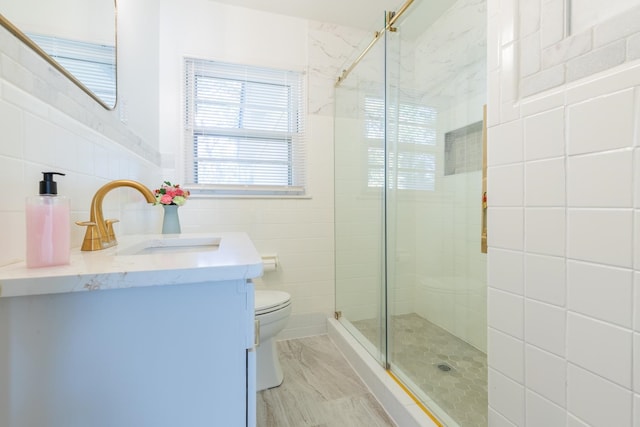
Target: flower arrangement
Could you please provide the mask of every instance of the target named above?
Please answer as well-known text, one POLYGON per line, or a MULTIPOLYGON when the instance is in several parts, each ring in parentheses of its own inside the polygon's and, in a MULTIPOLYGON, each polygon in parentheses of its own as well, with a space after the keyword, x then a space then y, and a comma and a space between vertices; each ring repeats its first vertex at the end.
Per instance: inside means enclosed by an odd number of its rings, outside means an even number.
POLYGON ((168 181, 164 181, 160 188, 155 190, 154 191, 156 197, 157 203, 164 205, 173 205, 182 206, 186 201, 190 194, 189 190, 184 190, 177 184, 173 185, 168 181))

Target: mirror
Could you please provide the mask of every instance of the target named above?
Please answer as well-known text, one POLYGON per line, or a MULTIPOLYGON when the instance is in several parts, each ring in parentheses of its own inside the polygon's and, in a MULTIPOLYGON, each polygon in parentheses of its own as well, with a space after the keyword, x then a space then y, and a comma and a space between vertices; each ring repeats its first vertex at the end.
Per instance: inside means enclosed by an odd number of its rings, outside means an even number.
POLYGON ((0 24, 39 54, 47 61, 104 107, 111 110, 115 107, 117 90, 116 65, 116 4, 114 0, 0 0, 0 24))

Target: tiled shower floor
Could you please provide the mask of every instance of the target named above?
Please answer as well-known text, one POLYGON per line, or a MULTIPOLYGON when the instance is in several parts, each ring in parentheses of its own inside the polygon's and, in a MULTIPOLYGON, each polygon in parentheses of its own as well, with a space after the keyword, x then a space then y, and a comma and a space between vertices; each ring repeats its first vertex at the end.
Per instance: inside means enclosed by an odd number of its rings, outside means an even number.
MULTIPOLYGON (((396 367, 462 427, 479 427, 487 425, 487 365, 486 354, 416 314, 392 316, 392 332, 389 338, 391 353, 390 361, 394 371, 396 367), (451 368, 448 372, 437 366, 445 364, 451 368)), ((373 343, 379 342, 379 319, 371 319, 351 322, 367 338, 373 343)))

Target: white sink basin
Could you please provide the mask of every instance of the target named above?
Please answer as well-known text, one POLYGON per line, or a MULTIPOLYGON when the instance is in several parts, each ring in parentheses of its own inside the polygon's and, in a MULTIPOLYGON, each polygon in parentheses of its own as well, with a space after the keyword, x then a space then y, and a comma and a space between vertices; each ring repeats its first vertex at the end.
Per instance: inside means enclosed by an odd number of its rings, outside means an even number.
POLYGON ((164 253, 169 254, 218 251, 222 239, 218 237, 189 237, 183 238, 182 237, 151 238, 125 248, 118 248, 117 255, 133 255, 160 254, 164 253))

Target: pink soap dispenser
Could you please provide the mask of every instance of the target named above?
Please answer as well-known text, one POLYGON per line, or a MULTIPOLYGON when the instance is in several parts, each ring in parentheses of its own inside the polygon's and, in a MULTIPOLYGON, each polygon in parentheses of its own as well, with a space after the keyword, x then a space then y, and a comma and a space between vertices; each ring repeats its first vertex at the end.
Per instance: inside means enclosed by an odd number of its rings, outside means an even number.
POLYGON ((68 198, 57 195, 57 184, 53 179, 53 175, 65 175, 58 172, 43 172, 44 178, 39 184, 39 196, 27 197, 26 210, 26 224, 27 244, 26 263, 28 268, 69 264, 70 256, 70 202, 68 198))

